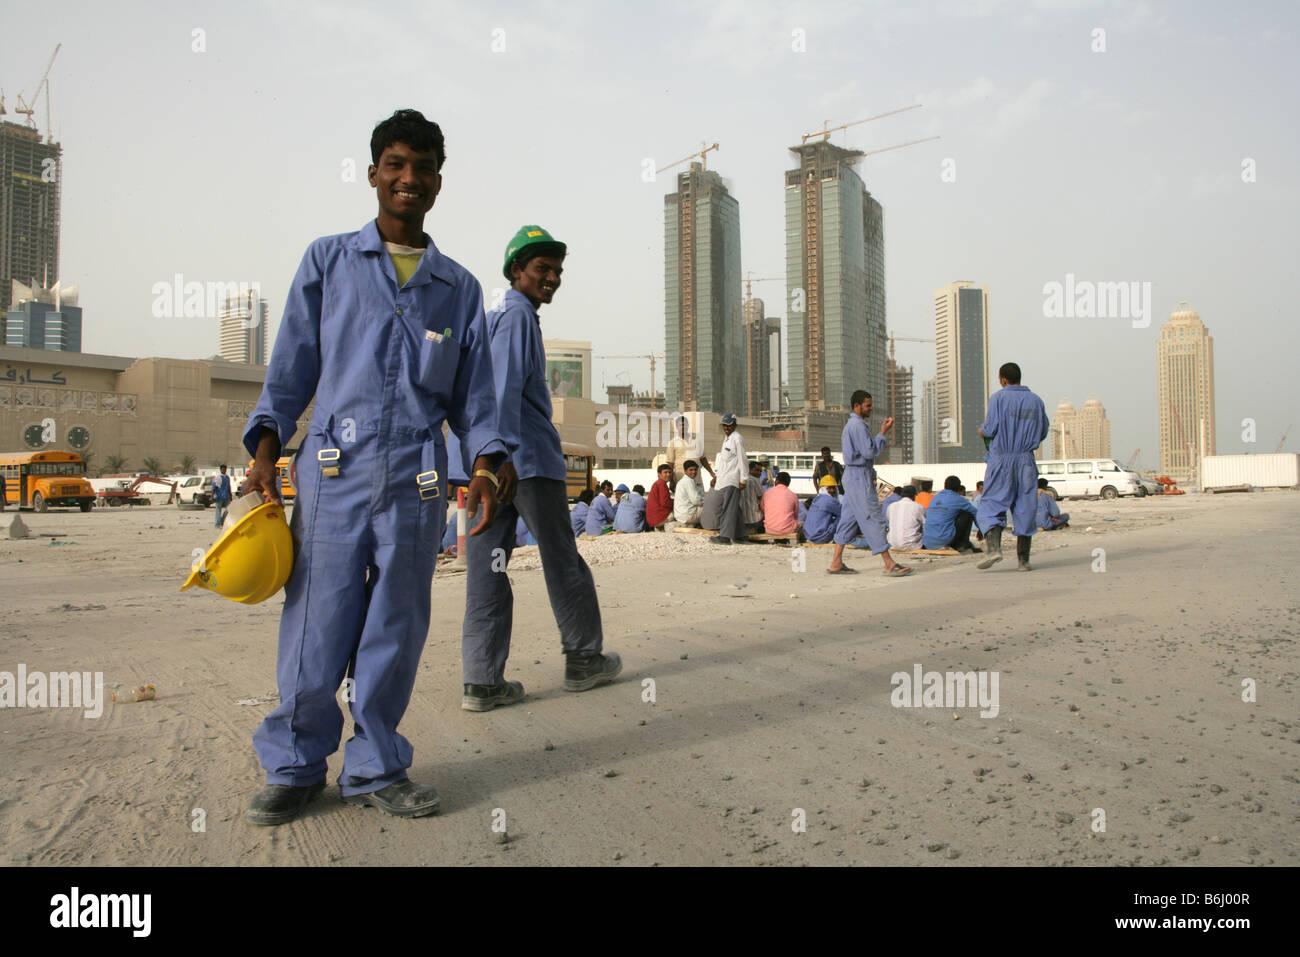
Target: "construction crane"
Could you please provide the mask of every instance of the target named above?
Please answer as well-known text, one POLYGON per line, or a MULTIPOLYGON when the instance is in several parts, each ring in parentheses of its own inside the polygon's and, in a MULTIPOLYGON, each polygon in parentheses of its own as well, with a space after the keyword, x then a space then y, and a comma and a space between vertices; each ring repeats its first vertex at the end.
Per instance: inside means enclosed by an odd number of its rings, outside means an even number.
POLYGON ((55 59, 61 48, 61 43, 56 45, 44 72, 29 99, 25 100, 23 96, 19 94, 14 112, 27 115, 27 125, 32 129, 38 129, 33 117, 35 104, 40 95, 43 86, 46 92, 46 102, 47 120, 46 127, 47 139, 52 139, 52 135, 50 119, 50 98, 48 82, 48 77, 55 59))
POLYGON ((662 354, 647 354, 635 355, 615 354, 613 355, 602 355, 597 357, 601 359, 627 358, 644 359, 648 359, 650 363, 650 394, 652 403, 656 397, 655 384, 655 376, 656 360, 665 358, 662 354))
POLYGON ((904 112, 921 107, 923 104, 918 103, 840 125, 833 128, 829 127, 829 120, 824 121, 824 129, 802 135, 801 143, 806 143, 814 137, 821 136, 825 142, 831 133, 849 128, 858 125, 904 112))
POLYGON ((890 380, 889 384, 890 394, 890 416, 894 415, 897 407, 897 402, 895 380, 895 341, 926 343, 932 343, 936 340, 929 338, 924 338, 897 336, 891 333, 889 339, 890 380))
POLYGON ((745 301, 752 301, 752 291, 751 287, 753 282, 778 281, 784 282, 787 277, 752 277, 752 271, 748 271, 745 283, 745 301))
POLYGON ((1136 463, 1141 450, 1139 446, 1132 454, 1129 458, 1125 468, 1130 471, 1136 471, 1136 463))
POLYGON ((1275 453, 1279 453, 1283 451, 1284 444, 1289 433, 1291 426, 1289 424, 1278 444, 1275 450, 1275 453))
POLYGON ((701 143, 702 149, 656 170, 656 174, 664 172, 672 168, 697 157, 700 158, 703 168, 707 171, 707 153, 719 149, 719 144, 716 142, 710 145, 703 141, 701 143))

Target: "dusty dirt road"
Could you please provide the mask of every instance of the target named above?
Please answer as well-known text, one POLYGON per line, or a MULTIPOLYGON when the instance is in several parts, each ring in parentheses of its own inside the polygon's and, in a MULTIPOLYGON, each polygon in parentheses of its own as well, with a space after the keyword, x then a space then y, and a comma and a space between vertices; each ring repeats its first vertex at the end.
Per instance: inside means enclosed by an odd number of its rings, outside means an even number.
POLYGON ((561 656, 540 573, 524 549, 512 568, 517 620, 509 676, 525 683, 527 702, 489 714, 459 710, 464 576, 439 574, 433 585, 434 618, 412 704, 401 728, 416 748, 412 777, 439 787, 441 815, 407 822, 341 803, 334 782, 342 752, 331 760, 331 787, 298 822, 274 830, 247 825, 242 814, 262 780, 250 736, 274 701, 275 636, 281 597, 250 609, 199 591, 178 593, 192 550, 212 542, 211 513, 164 508, 23 516, 34 531, 67 537, 0 542, 0 671, 102 671, 109 691, 154 682, 157 701, 109 705, 96 720, 75 709, 0 708, 0 839, 6 864, 990 864, 1297 864, 1300 793, 1299 494, 1278 492, 1065 504, 1073 529, 1036 537, 1033 574, 1016 573, 1014 559, 981 573, 969 558, 920 559, 910 580, 884 580, 878 560, 853 552, 859 576, 827 576, 828 550, 806 549, 806 572, 793 571, 791 550, 774 546, 716 548, 687 536, 661 536, 653 557, 633 558, 630 539, 585 542, 602 598, 607 645, 625 657, 620 682, 579 696, 563 692, 561 656), (922 670, 998 672, 999 715, 984 719, 974 707, 893 707, 891 675, 922 670), (491 826, 503 813, 510 840, 500 844, 491 826), (1254 682, 1256 701, 1242 701, 1246 678, 1254 682))

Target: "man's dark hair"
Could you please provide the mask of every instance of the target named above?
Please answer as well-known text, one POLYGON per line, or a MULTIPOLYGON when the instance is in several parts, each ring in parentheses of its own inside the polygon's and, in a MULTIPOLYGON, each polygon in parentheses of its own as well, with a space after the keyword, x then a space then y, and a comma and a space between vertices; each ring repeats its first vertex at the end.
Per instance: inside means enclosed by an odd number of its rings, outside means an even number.
POLYGON ((613 491, 613 483, 608 480, 604 480, 600 485, 599 489, 603 492, 607 490, 611 492, 613 491))
POLYGON ((851 397, 851 406, 855 406, 860 404, 866 400, 872 398, 871 394, 864 390, 859 389, 859 390, 854 391, 851 397))
POLYGON ((1002 365, 999 370, 999 378, 1005 378, 1011 384, 1020 384, 1021 380, 1021 370, 1017 363, 1009 362, 1002 365))
POLYGON ((684 463, 683 470, 684 472, 689 469, 693 467, 698 468, 698 463, 694 460, 688 460, 684 463))
POLYGON ((952 475, 945 478, 944 489, 956 491, 961 487, 961 483, 959 477, 952 475))
POLYGON ((821 452, 824 453, 830 453, 831 449, 828 447, 822 447, 821 452))
POLYGON ((1038 489, 1046 489, 1048 486, 1048 480, 1045 478, 1039 478, 1038 483, 1038 489))
POLYGON ((790 486, 791 478, 788 472, 782 471, 776 475, 776 482, 781 485, 790 486))
POLYGON ((434 151, 437 158, 437 165, 439 172, 445 160, 445 147, 443 133, 437 124, 426 119, 418 110, 402 109, 395 112, 392 116, 376 125, 372 134, 371 143, 372 164, 377 165, 384 150, 395 143, 401 142, 420 152, 434 151))
POLYGON ((578 497, 578 502, 589 505, 593 499, 595 494, 590 488, 582 490, 578 497))
POLYGON ((520 251, 511 262, 511 267, 518 266, 522 273, 532 260, 541 256, 551 256, 563 260, 566 256, 559 245, 541 244, 535 244, 520 251))
POLYGON ((967 494, 967 490, 964 484, 959 486, 957 490, 959 494, 964 496, 967 494))
POLYGON ((632 492, 636 494, 643 495, 645 494, 645 490, 643 486, 639 484, 633 486, 632 492))
POLYGON ((663 463, 657 468, 657 473, 662 473, 665 469, 671 472, 673 467, 667 463, 663 463))
POLYGON ((984 485, 984 480, 978 480, 976 484, 977 490, 982 489, 984 485))
POLYGON ((900 496, 914 501, 917 494, 917 490, 915 486, 909 484, 899 487, 896 490, 900 496))

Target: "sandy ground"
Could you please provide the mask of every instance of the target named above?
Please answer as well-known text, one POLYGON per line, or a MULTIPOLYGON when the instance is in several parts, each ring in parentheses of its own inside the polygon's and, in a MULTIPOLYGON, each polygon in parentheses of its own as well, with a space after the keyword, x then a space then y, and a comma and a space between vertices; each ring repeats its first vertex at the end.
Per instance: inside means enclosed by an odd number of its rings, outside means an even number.
POLYGON ((157 701, 109 706, 97 720, 70 709, 0 709, 0 864, 1013 864, 1296 864, 1300 798, 1300 698, 1297 657, 1300 494, 1274 493, 1066 503, 1074 528, 1036 537, 1033 574, 1016 573, 1013 559, 980 573, 969 558, 920 559, 910 580, 883 579, 878 558, 852 553, 859 576, 827 576, 828 550, 806 550, 807 571, 793 571, 791 550, 779 546, 714 547, 694 536, 664 536, 634 557, 631 538, 583 542, 600 590, 608 646, 625 657, 620 682, 579 696, 563 692, 561 656, 540 573, 524 549, 512 569, 517 622, 510 674, 529 689, 527 702, 484 715, 460 711, 459 639, 465 577, 440 573, 433 585, 434 617, 413 700, 402 727, 416 749, 412 777, 438 786, 444 806, 438 817, 404 821, 340 803, 334 784, 342 752, 331 758, 331 787, 297 823, 273 829, 247 825, 242 814, 262 780, 250 736, 275 699, 275 637, 281 598, 251 608, 179 587, 194 548, 212 542, 211 513, 159 508, 23 515, 34 531, 66 537, 0 542, 0 670, 102 670, 109 690, 154 682, 157 701), (923 669, 999 672, 1000 715, 982 719, 976 709, 891 707, 891 674, 923 669), (505 814, 508 843, 491 831, 496 809, 505 814), (1242 702, 1244 678, 1254 679, 1258 701, 1242 702), (1105 549, 1106 572, 1095 572, 1095 548, 1105 549))

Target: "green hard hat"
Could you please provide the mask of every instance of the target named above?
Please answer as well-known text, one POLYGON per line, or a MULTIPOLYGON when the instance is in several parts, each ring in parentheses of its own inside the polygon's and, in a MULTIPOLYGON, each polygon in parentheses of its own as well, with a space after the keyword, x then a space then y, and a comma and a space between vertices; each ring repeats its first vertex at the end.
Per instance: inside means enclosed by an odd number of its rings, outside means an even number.
POLYGON ((521 227, 509 242, 506 249, 503 267, 503 274, 507 280, 512 280, 511 265, 526 248, 542 245, 548 248, 544 251, 564 258, 567 248, 565 244, 554 239, 545 229, 537 225, 526 225, 521 227))

